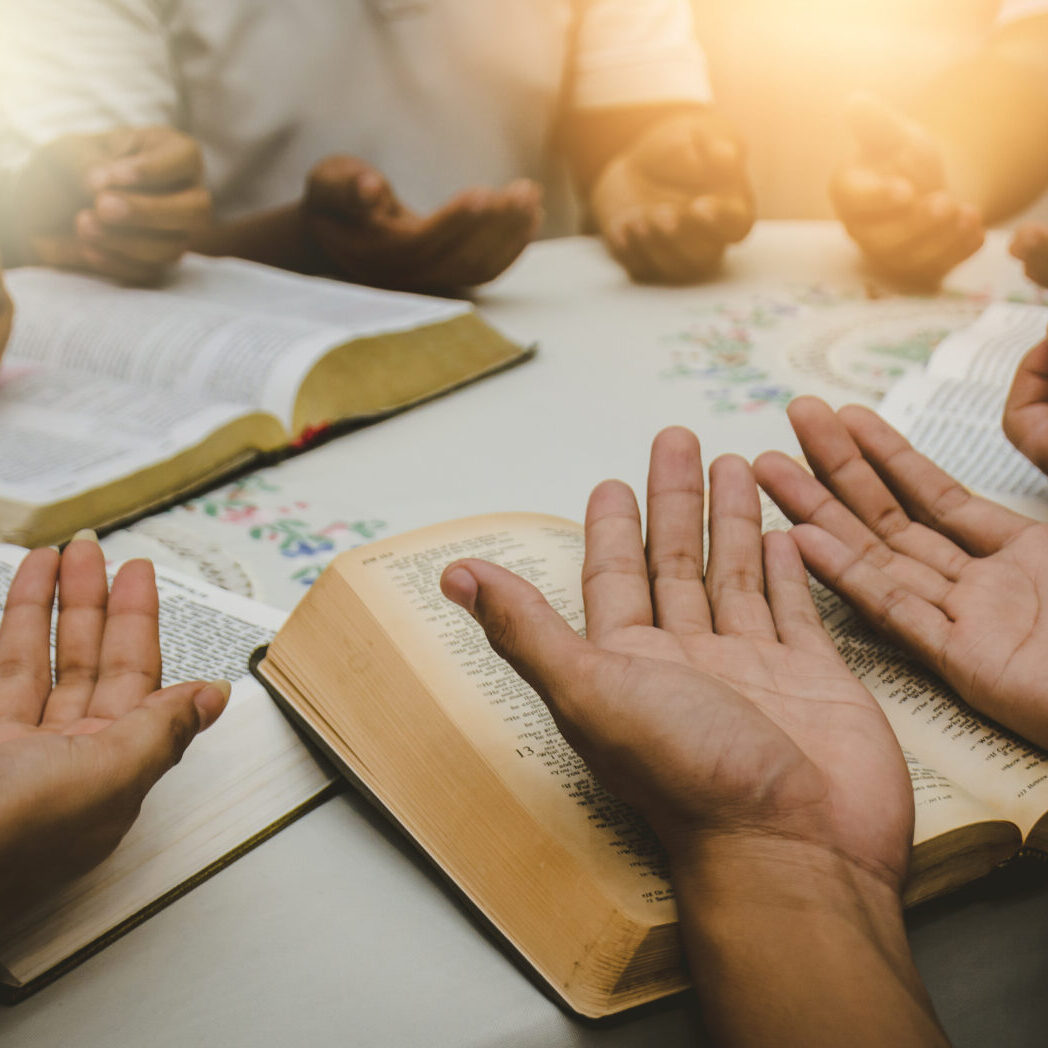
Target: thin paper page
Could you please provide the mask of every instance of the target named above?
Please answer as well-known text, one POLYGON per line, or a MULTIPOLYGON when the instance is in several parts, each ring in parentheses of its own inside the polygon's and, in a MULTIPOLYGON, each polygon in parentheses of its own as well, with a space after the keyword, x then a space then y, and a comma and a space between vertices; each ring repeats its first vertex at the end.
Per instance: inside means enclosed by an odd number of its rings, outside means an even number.
POLYGON ((34 365, 20 368, 9 364, 0 379, 0 499, 35 504, 52 503, 138 472, 204 440, 207 436, 244 413, 237 405, 217 403, 189 394, 174 398, 148 389, 70 371, 53 371, 34 365))
POLYGON ((947 337, 936 349, 928 365, 928 374, 938 377, 964 378, 982 385, 1009 386, 1017 365, 1027 351, 1043 338, 1048 327, 1048 308, 1042 306, 997 303, 987 308, 973 324, 947 337))
POLYGON ((1007 440, 1000 425, 1006 391, 1003 387, 925 374, 909 376, 897 385, 881 405, 879 413, 917 448, 965 486, 998 500, 1006 500, 1010 507, 1041 519, 1048 519, 1048 478, 1007 440))
POLYGON ((475 620, 442 597, 437 580, 450 561, 467 556, 494 561, 525 577, 543 591, 554 608, 576 629, 583 629, 580 573, 583 549, 582 529, 571 522, 530 514, 508 514, 437 526, 413 535, 393 537, 342 557, 335 563, 391 639, 412 638, 401 651, 423 677, 446 714, 541 824, 549 827, 600 877, 615 877, 618 889, 644 908, 672 899, 663 855, 647 826, 632 809, 606 792, 563 737, 539 696, 493 651, 475 620), (629 864, 609 864, 610 853, 629 857, 629 864))

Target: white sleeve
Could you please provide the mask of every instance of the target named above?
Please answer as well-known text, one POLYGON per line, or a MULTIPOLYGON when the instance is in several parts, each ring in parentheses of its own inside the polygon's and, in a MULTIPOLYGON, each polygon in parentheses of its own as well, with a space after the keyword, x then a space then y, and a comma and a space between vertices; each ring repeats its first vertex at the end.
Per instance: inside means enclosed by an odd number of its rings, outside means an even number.
POLYGON ((0 165, 11 168, 22 162, 32 148, 66 133, 92 133, 117 127, 178 123, 178 94, 158 0, 0 0, 0 165))
POLYGON ((579 108, 598 108, 671 101, 709 101, 711 94, 705 59, 696 39, 690 0, 583 0, 574 59, 573 104, 579 108))
POLYGON ((1018 20, 1031 15, 1048 13, 1048 0, 1002 0, 997 17, 997 23, 1002 24, 1018 20))

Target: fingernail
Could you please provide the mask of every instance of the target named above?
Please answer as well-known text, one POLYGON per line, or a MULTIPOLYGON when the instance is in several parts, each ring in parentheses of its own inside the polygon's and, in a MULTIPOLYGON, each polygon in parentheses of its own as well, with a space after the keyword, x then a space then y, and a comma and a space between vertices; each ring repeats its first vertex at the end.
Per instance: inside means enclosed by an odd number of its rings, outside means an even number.
POLYGON ((226 679, 217 679, 209 682, 209 687, 213 687, 220 692, 225 700, 229 699, 232 689, 232 683, 226 679))
POLYGON ((461 567, 454 567, 444 574, 442 587, 446 596, 471 614, 474 611, 478 589, 476 579, 469 571, 461 567))
POLYGON ((208 728, 217 720, 224 710, 231 694, 232 686, 230 681, 223 679, 219 679, 210 682, 198 691, 194 697, 194 703, 200 719, 200 731, 208 728))
POLYGON ((99 540, 97 534, 93 529, 85 528, 77 531, 72 537, 71 541, 89 541, 97 543, 99 540))
POLYGON ((115 194, 105 193, 98 197, 95 209, 102 218, 112 220, 117 220, 127 217, 131 212, 130 206, 124 198, 115 194))

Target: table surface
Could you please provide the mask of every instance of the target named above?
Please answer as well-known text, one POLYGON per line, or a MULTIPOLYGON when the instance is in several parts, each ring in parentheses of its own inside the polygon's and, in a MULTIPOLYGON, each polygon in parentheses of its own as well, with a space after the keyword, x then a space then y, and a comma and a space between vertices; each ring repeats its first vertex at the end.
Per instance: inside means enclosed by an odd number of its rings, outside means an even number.
MULTIPOLYGON (((936 343, 995 298, 1044 301, 1007 255, 1005 235, 992 233, 984 250, 954 273, 941 296, 905 298, 889 294, 859 270, 852 248, 833 223, 762 223, 731 256, 720 280, 697 289, 632 287, 595 241, 579 238, 537 244, 477 301, 484 313, 507 333, 540 346, 534 361, 230 484, 106 538, 110 558, 143 554, 288 609, 334 554, 372 538, 472 512, 526 509, 580 518, 589 488, 608 475, 642 486, 650 438, 664 425, 682 423, 699 432, 707 459, 730 450, 749 456, 772 446, 795 451, 783 407, 798 391, 872 403, 902 372, 921 365, 936 343)), ((361 800, 348 793, 326 803, 34 997, 0 1013, 0 1033, 6 1045, 215 1046, 226 1048, 324 1044, 465 1046, 498 1045, 681 1045, 695 1043, 685 1001, 600 1029, 568 1018, 525 979, 361 800)), ((944 1024, 957 1045, 1043 1045, 1048 1019, 1048 886, 1031 875, 1001 877, 910 914, 912 944, 944 1024)))

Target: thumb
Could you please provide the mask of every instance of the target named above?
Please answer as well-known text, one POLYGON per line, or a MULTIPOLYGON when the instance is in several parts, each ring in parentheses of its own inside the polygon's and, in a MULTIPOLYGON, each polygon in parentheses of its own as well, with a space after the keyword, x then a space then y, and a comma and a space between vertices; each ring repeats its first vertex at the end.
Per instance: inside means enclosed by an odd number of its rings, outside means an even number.
POLYGON ((113 749, 123 777, 137 785, 143 795, 169 770, 180 761, 185 751, 196 735, 214 723, 225 708, 231 691, 231 684, 224 680, 207 683, 199 681, 179 684, 154 692, 143 700, 140 706, 122 716, 103 732, 106 741, 113 749))
POLYGON ((338 155, 325 158, 311 172, 307 183, 306 204, 313 209, 337 217, 357 217, 368 213, 380 206, 391 207, 396 201, 388 182, 379 171, 355 157, 338 155))
POLYGON ((504 568, 484 561, 470 559, 455 562, 446 568, 440 581, 443 594, 470 613, 483 629, 493 650, 504 659, 540 694, 557 720, 575 724, 578 720, 582 663, 592 652, 591 644, 579 636, 551 606, 535 586, 504 568))

